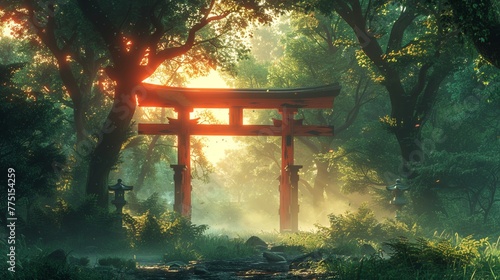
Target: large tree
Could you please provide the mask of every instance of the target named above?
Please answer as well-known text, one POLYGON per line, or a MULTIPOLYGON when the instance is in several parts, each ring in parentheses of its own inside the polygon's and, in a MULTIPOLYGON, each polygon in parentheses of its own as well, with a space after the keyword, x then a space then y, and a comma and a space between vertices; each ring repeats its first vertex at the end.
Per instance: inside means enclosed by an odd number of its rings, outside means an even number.
MULTIPOLYGON (((271 20, 271 13, 276 10, 277 3, 254 1, 111 1, 80 0, 82 1, 50 1, 46 3, 27 1, 19 11, 28 11, 36 32, 40 38, 62 33, 60 23, 70 23, 75 32, 56 38, 50 38, 54 50, 62 55, 57 57, 60 67, 65 65, 64 60, 77 60, 83 57, 90 56, 95 48, 104 51, 103 61, 106 75, 111 79, 114 90, 113 97, 113 105, 100 131, 93 136, 96 144, 91 153, 86 187, 87 193, 97 195, 101 206, 107 205, 107 194, 108 174, 117 161, 120 150, 127 137, 131 120, 136 108, 136 98, 142 81, 150 76, 161 65, 177 59, 181 60, 186 57, 194 57, 206 66, 201 69, 191 69, 203 71, 210 66, 222 65, 227 66, 237 56, 242 48, 240 39, 244 36, 244 28, 252 21, 266 22, 271 20), (68 52, 67 44, 78 39, 75 52, 68 52)), ((60 68, 61 76, 68 76, 74 69, 60 68)))
POLYGON ((315 1, 313 5, 324 13, 328 14, 335 12, 349 25, 358 38, 361 50, 358 54, 358 60, 360 64, 373 68, 373 78, 385 87, 390 99, 391 107, 391 115, 384 119, 385 123, 397 138, 403 160, 403 165, 399 172, 401 176, 409 178, 415 175, 412 165, 424 161, 421 146, 421 130, 428 119, 430 111, 436 99, 441 83, 455 67, 457 60, 457 50, 452 48, 457 42, 457 33, 448 22, 442 20, 443 14, 440 3, 429 3, 411 0, 405 1, 371 1, 365 2, 354 0, 320 1, 315 1))
POLYGON ((255 2, 211 1, 188 1, 184 2, 156 1, 130 1, 125 4, 113 1, 103 2, 78 0, 78 5, 86 19, 90 21, 106 45, 109 55, 110 62, 106 69, 106 73, 115 83, 114 104, 103 127, 99 141, 92 155, 87 182, 87 192, 98 195, 102 204, 106 204, 106 193, 107 177, 110 169, 115 163, 122 144, 125 140, 132 116, 136 107, 136 92, 141 82, 148 77, 163 63, 186 54, 194 49, 192 55, 199 56, 205 59, 207 63, 219 64, 229 59, 223 49, 228 44, 226 35, 231 31, 244 28, 250 19, 258 18, 265 21, 270 19, 264 7, 255 2))
POLYGON ((67 2, 63 5, 57 5, 56 1, 4 1, 0 7, 4 11, 1 23, 11 28, 14 37, 20 45, 17 50, 27 56, 22 60, 28 64, 16 81, 23 86, 44 93, 54 102, 60 105, 68 116, 69 129, 65 134, 65 143, 70 159, 64 166, 60 163, 57 164, 73 177, 67 185, 76 197, 80 197, 85 192, 86 174, 88 166, 89 155, 94 144, 94 138, 96 123, 101 123, 110 107, 112 90, 102 68, 107 59, 105 49, 96 36, 90 37, 88 32, 91 28, 91 24, 84 21, 80 12, 73 2, 67 2))

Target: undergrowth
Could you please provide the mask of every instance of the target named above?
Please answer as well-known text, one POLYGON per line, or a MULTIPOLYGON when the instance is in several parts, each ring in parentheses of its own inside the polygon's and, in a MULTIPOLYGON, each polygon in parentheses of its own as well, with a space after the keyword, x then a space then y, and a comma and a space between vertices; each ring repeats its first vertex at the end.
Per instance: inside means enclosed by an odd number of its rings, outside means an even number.
POLYGON ((500 261, 498 247, 498 239, 495 243, 491 243, 486 239, 475 240, 471 236, 462 238, 457 235, 449 239, 435 239, 417 238, 413 241, 402 237, 385 243, 390 249, 390 258, 383 258, 379 255, 354 257, 331 255, 318 263, 316 268, 320 271, 334 275, 338 279, 497 279, 500 274, 500 261))

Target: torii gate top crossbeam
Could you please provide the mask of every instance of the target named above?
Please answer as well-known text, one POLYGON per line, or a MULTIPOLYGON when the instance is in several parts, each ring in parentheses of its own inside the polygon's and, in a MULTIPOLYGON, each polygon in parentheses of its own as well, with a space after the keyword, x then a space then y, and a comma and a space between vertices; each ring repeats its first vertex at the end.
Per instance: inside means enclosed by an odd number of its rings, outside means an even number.
POLYGON ((169 87, 143 83, 138 95, 138 105, 145 107, 171 107, 176 108, 180 107, 195 108, 226 108, 237 107, 255 109, 276 109, 284 107, 293 108, 332 108, 334 99, 339 93, 341 87, 337 84, 323 86, 291 89, 231 89, 189 88, 169 87))

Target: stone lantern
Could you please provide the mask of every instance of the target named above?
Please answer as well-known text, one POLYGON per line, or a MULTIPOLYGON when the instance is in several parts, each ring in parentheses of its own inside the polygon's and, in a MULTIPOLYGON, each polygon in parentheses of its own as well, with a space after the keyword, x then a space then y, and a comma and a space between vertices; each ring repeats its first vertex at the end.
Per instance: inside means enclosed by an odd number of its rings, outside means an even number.
POLYGON ((386 187, 387 190, 392 192, 393 197, 389 204, 391 204, 396 206, 396 219, 397 217, 397 211, 401 209, 407 202, 406 198, 403 196, 403 192, 409 189, 409 187, 403 184, 402 184, 400 179, 397 179, 395 184, 386 187))
POLYGON ((125 191, 133 190, 133 186, 127 186, 123 184, 121 179, 117 179, 117 184, 110 186, 108 186, 108 190, 113 191, 114 191, 115 195, 115 199, 110 202, 115 205, 116 209, 116 213, 122 214, 122 210, 124 206, 127 202, 125 201, 124 196, 125 191))

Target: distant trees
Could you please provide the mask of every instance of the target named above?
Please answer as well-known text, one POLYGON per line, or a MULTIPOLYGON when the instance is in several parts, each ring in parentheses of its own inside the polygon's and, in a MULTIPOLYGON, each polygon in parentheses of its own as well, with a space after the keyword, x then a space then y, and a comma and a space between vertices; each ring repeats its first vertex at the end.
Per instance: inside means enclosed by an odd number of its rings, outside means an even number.
MULTIPOLYGON (((498 99, 497 87, 498 73, 488 67, 461 39, 458 28, 451 16, 450 7, 444 4, 416 1, 393 2, 329 1, 311 1, 305 4, 315 8, 304 14, 291 14, 291 30, 279 40, 282 52, 267 65, 256 60, 243 61, 240 66, 245 65, 236 81, 247 82, 267 72, 268 83, 258 82, 269 87, 288 87, 324 84, 339 80, 343 87, 342 94, 336 98, 334 109, 317 112, 298 112, 306 121, 325 124, 336 124, 336 135, 334 139, 300 139, 301 144, 314 154, 314 168, 302 170, 306 179, 315 183, 301 185, 301 190, 307 189, 312 196, 320 197, 341 185, 345 192, 361 192, 372 191, 380 193, 380 202, 387 203, 386 190, 377 191, 399 177, 407 178, 406 183, 411 184, 412 210, 419 214, 452 213, 450 200, 458 198, 470 209, 468 215, 483 215, 484 221, 498 210, 498 173, 497 160, 487 154, 496 151, 495 145, 498 123, 494 118, 498 113, 493 109, 498 99), (379 94, 381 88, 387 92, 388 102, 381 96, 371 104, 365 104, 379 94), (396 136, 394 140, 388 139, 388 132, 396 136), (447 189, 444 181, 454 181, 447 189), (398 144, 400 153, 393 153, 398 144), (467 114, 470 107, 477 108, 467 114)), ((260 150, 270 150, 270 143, 253 143, 260 150)), ((302 163, 312 158, 301 158, 302 163)))
POLYGON ((498 70, 490 66, 483 66, 480 70, 471 63, 455 73, 447 83, 446 90, 440 97, 436 104, 434 117, 425 134, 425 151, 426 163, 418 168, 418 174, 413 183, 419 188, 426 186, 434 189, 444 199, 442 212, 449 217, 455 215, 458 206, 469 217, 481 216, 483 224, 487 224, 490 218, 497 214, 499 210, 500 170, 499 148, 500 114, 500 107, 498 91, 499 76, 498 70), (438 130, 440 135, 435 135, 438 130))
MULTIPOLYGON (((61 173, 59 164, 63 165, 66 159, 62 151, 59 141, 53 141, 60 137, 59 133, 63 122, 63 113, 52 102, 44 98, 43 94, 35 92, 25 92, 15 87, 11 81, 15 72, 22 68, 23 64, 0 65, 0 125, 2 129, 2 136, 0 140, 0 165, 6 173, 8 168, 13 168, 15 176, 14 181, 9 181, 15 190, 15 204, 20 207, 24 204, 30 206, 38 196, 48 196, 55 193, 61 173)), ((7 191, 0 193, 0 207, 4 210, 7 206, 7 191)), ((7 187, 7 176, 1 179, 3 185, 7 187)), ((0 215, 3 222, 6 215, 0 215)))

